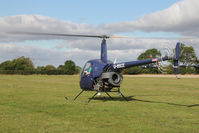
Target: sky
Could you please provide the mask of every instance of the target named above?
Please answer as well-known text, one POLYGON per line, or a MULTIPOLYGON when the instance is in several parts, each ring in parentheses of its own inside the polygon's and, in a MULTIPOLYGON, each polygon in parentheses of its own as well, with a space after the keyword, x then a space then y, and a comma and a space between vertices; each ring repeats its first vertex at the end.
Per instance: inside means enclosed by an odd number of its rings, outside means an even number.
POLYGON ((80 34, 103 35, 116 35, 142 37, 149 37, 149 39, 107 39, 108 51, 108 56, 111 61, 117 58, 117 62, 136 60, 137 56, 149 48, 156 48, 165 52, 167 47, 174 47, 179 40, 189 46, 193 46, 198 54, 199 52, 199 38, 199 15, 197 14, 199 11, 199 0, 166 0, 162 1, 158 0, 125 0, 121 1, 109 0, 103 0, 99 1, 93 0, 64 0, 50 1, 44 0, 40 1, 30 0, 21 0, 15 1, 8 0, 4 1, 0 1, 0 63, 6 60, 11 60, 21 56, 30 57, 36 66, 52 64, 56 66, 63 64, 67 60, 73 60, 78 65, 82 67, 87 60, 99 58, 100 54, 100 39, 80 38, 44 36, 18 35, 14 35, 7 32, 14 31, 36 32, 59 33, 80 34), (154 39, 154 37, 165 37, 165 39, 154 39), (181 38, 181 39, 167 39, 174 37, 181 38), (184 37, 188 37, 193 39, 182 39, 184 37))
POLYGON ((83 22, 91 24, 97 24, 115 22, 119 22, 131 20, 135 19, 145 14, 151 13, 168 7, 180 0, 163 0, 165 1, 155 0, 148 1, 146 0, 125 0, 121 1, 109 0, 99 0, 101 1, 93 0, 62 0, 54 1, 44 0, 40 1, 30 0, 21 0, 15 1, 11 0, 7 0, 2 2, 1 1, 0 8, 1 9, 0 16, 2 17, 23 14, 38 14, 44 16, 48 16, 61 20, 66 20, 74 22, 83 22))

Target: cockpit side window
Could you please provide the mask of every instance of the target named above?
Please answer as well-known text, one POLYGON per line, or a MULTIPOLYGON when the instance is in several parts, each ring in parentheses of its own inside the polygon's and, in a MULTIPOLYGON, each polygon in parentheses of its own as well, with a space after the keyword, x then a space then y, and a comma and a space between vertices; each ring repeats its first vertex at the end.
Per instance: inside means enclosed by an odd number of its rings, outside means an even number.
POLYGON ((92 70, 92 66, 90 62, 87 62, 84 67, 81 73, 81 76, 87 75, 91 75, 90 74, 92 70))

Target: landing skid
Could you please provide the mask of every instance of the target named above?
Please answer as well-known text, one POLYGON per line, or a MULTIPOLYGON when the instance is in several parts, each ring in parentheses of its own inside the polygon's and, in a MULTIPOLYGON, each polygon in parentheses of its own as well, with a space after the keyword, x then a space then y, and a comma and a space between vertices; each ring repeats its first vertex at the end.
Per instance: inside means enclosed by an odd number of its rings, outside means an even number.
MULTIPOLYGON (((120 88, 116 88, 118 89, 107 91, 98 91, 89 99, 88 103, 95 98, 95 96, 99 93, 105 92, 110 99, 113 100, 114 100, 112 96, 111 98, 111 95, 108 93, 113 92, 117 92, 119 96, 120 95, 127 101, 128 101, 126 97, 121 93, 120 88)), ((74 102, 84 91, 86 90, 83 90, 74 98, 74 102)))

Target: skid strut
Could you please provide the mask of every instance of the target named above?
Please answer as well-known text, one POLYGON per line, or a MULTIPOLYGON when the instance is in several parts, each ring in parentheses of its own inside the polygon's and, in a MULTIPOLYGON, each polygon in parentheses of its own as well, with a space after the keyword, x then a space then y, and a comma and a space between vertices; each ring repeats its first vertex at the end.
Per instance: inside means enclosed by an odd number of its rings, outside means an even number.
POLYGON ((83 89, 74 99, 74 102, 84 91, 83 89))
POLYGON ((93 99, 95 99, 93 98, 97 95, 98 91, 89 99, 88 103, 93 99))

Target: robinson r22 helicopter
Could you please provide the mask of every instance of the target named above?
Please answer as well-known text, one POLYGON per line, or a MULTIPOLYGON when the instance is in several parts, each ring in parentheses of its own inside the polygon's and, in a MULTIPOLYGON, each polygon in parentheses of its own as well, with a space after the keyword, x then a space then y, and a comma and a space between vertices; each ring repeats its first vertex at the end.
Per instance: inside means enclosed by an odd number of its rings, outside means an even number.
POLYGON ((176 45, 175 52, 174 56, 166 56, 159 58, 148 59, 135 61, 124 62, 118 63, 114 63, 108 60, 107 53, 107 48, 106 39, 111 38, 124 38, 122 37, 115 36, 99 35, 101 36, 95 35, 87 35, 67 34, 62 34, 44 33, 24 32, 11 32, 15 34, 37 35, 61 36, 78 37, 102 38, 101 47, 101 58, 87 61, 83 68, 81 72, 81 78, 80 82, 81 92, 73 99, 75 100, 85 91, 96 91, 96 93, 90 98, 88 102, 94 98, 97 94, 101 94, 101 92, 105 92, 111 99, 113 99, 109 94, 109 92, 118 92, 118 94, 122 96, 126 101, 128 101, 126 97, 120 92, 120 86, 122 82, 123 78, 122 74, 121 73, 122 69, 124 69, 130 67, 143 65, 147 64, 154 63, 161 61, 173 60, 174 62, 174 72, 176 76, 178 73, 178 64, 180 45, 182 43, 178 42, 176 45))

